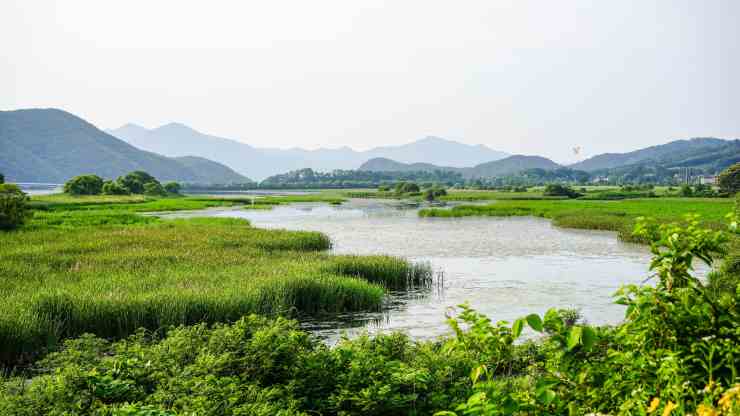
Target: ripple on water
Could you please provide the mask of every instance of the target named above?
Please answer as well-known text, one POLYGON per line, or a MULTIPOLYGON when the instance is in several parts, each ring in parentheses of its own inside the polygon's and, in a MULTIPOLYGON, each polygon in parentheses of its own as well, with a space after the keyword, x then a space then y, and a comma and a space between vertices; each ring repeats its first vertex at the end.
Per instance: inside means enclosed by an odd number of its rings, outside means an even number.
POLYGON ((531 217, 479 218, 419 218, 416 210, 399 209, 386 202, 374 200, 353 200, 340 206, 313 204, 279 206, 271 210, 224 210, 202 211, 191 215, 247 218, 258 227, 319 231, 328 235, 333 243, 333 252, 343 254, 389 254, 427 262, 445 276, 438 286, 421 292, 395 293, 389 296, 384 312, 346 314, 322 320, 306 320, 303 325, 330 340, 336 339, 340 332, 402 330, 414 337, 429 338, 449 333, 444 319, 448 308, 465 302, 495 320, 512 320, 529 313, 543 313, 550 307, 579 308, 588 321, 594 323, 617 323, 623 318, 624 308, 612 303, 612 295, 621 284, 642 282, 646 276, 650 255, 645 247, 620 242, 612 232, 561 229, 552 226, 549 220, 531 217))

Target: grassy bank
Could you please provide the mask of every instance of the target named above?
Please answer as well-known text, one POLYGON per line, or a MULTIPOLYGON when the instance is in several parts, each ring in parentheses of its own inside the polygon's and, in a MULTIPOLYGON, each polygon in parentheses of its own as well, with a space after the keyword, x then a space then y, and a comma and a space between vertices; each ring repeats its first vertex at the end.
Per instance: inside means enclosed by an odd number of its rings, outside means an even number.
POLYGON ((671 222, 680 221, 684 215, 692 213, 699 214, 706 225, 713 228, 723 227, 725 215, 733 210, 734 201, 730 199, 672 198, 651 198, 614 201, 551 200, 528 200, 524 201, 500 200, 484 205, 462 205, 447 209, 433 208, 420 210, 419 215, 423 217, 509 216, 536 216, 552 219, 555 225, 568 228, 605 230, 616 231, 621 239, 628 241, 637 241, 632 232, 636 217, 651 217, 660 222, 671 222))
POLYGON ((281 204, 316 202, 338 204, 346 200, 333 194, 297 195, 256 197, 234 196, 197 196, 158 198, 135 195, 116 196, 112 195, 80 196, 71 196, 64 194, 55 194, 32 197, 31 205, 34 209, 34 215, 29 225, 33 228, 124 225, 153 223, 158 221, 156 217, 138 215, 139 213, 199 210, 218 207, 238 207, 244 209, 268 209, 281 204))
POLYGON ((18 231, 0 234, 0 340, 0 362, 7 365, 28 359, 46 348, 53 348, 63 339, 89 332, 103 337, 118 338, 131 334, 138 328, 158 329, 171 325, 234 321, 248 313, 275 314, 340 312, 379 309, 386 287, 403 287, 408 284, 423 284, 432 277, 428 269, 391 257, 333 256, 323 252, 331 246, 328 238, 320 233, 256 229, 243 219, 198 219, 166 221, 138 214, 148 210, 192 209, 230 204, 234 201, 190 198, 163 199, 105 198, 68 199, 53 197, 44 199, 48 206, 36 210, 31 225, 18 231))

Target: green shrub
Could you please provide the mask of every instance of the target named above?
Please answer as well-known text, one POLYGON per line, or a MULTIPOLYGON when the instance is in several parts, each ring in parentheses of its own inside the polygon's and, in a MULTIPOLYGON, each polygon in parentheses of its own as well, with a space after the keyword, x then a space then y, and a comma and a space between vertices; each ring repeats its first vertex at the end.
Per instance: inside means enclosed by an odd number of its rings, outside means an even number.
POLYGON ((158 182, 149 182, 144 184, 144 194, 150 196, 163 196, 167 194, 167 193, 163 186, 158 182))
POLYGON ((420 193, 420 188, 416 183, 410 182, 398 182, 395 187, 395 192, 401 194, 416 193, 420 193))
POLYGON ((145 172, 141 171, 133 171, 124 176, 118 178, 117 181, 120 185, 129 190, 129 193, 136 194, 145 194, 145 185, 148 183, 159 183, 156 178, 145 172))
POLYGON ((740 163, 737 163, 723 171, 718 177, 718 182, 720 189, 724 192, 732 195, 740 191, 740 163))
POLYGON ((8 230, 16 228, 24 224, 30 216, 30 210, 28 205, 29 199, 27 195, 17 186, 13 184, 6 184, 2 183, 0 186, 0 230, 8 230))
POLYGON ((102 191, 103 183, 103 179, 96 175, 79 175, 67 181, 64 185, 64 192, 71 195, 99 195, 102 191))
POLYGON ((116 181, 105 181, 102 187, 102 193, 106 195, 125 195, 129 194, 129 190, 116 181))
POLYGON ((559 184, 548 184, 545 189, 543 195, 548 196, 561 196, 571 198, 576 198, 582 195, 580 194, 568 186, 559 184))
POLYGON ((164 187, 165 191, 170 194, 177 195, 179 195, 181 191, 181 186, 179 183, 175 182, 169 182, 164 185, 164 187))

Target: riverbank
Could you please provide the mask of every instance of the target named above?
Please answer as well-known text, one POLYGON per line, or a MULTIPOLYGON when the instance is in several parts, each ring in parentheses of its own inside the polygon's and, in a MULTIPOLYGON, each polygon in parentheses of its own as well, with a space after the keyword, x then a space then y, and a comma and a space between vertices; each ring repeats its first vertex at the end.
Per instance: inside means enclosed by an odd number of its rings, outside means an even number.
POLYGON ((616 231, 622 241, 641 242, 639 238, 635 237, 632 232, 637 218, 642 217, 652 218, 661 223, 682 221, 686 214, 699 214, 704 225, 715 230, 726 226, 725 216, 734 208, 734 199, 706 198, 650 198, 648 199, 631 199, 615 201, 552 200, 497 200, 489 204, 481 205, 461 205, 450 208, 429 208, 420 210, 419 215, 423 217, 453 218, 479 216, 537 216, 551 219, 554 225, 567 228, 616 231))
MULTIPOLYGON (((154 330, 172 325, 233 321, 248 313, 275 314, 342 312, 379 309, 387 287, 401 288, 408 284, 423 284, 431 278, 431 272, 400 259, 384 256, 333 256, 325 253, 332 243, 321 233, 260 229, 251 227, 248 221, 233 219, 199 219, 163 221, 139 213, 150 211, 204 208, 245 203, 241 201, 195 198, 92 197, 79 199, 56 196, 34 199, 37 208, 29 225, 17 231, 0 234, 0 348, 0 362, 7 366, 32 358, 47 349, 53 349, 64 339, 88 332, 111 338, 126 337, 141 327, 154 330)), ((270 204, 285 203, 289 199, 269 198, 270 204)))

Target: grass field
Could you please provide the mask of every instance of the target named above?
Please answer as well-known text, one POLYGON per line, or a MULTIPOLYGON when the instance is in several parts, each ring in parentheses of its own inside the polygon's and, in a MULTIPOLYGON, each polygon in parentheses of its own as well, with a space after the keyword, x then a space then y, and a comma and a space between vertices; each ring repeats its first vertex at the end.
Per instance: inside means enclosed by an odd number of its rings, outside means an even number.
POLYGON ((616 231, 621 239, 628 241, 635 241, 631 234, 637 217, 649 217, 661 222, 672 222, 679 221, 687 214, 699 214, 706 225, 715 228, 723 227, 725 216, 734 209, 734 201, 730 199, 672 198, 650 198, 648 199, 634 199, 614 201, 550 200, 500 200, 484 205, 462 205, 447 209, 433 208, 420 210, 419 215, 425 217, 507 216, 538 216, 552 219, 555 225, 570 228, 606 230, 616 231))
MULTIPOLYGON (((229 201, 197 198, 143 199, 134 197, 74 198, 55 196, 40 198, 46 205, 36 212, 30 225, 14 232, 0 233, 0 329, 0 362, 7 365, 30 360, 46 349, 54 349, 61 340, 88 332, 104 337, 119 338, 130 334, 140 327, 156 330, 170 325, 233 321, 246 314, 309 314, 379 309, 386 289, 428 283, 432 273, 424 266, 416 266, 401 259, 382 256, 333 256, 324 252, 332 243, 321 233, 256 229, 243 220, 223 219, 160 220, 138 213, 150 210, 196 209, 234 203, 229 201)), ((287 203, 278 197, 270 202, 287 203)))

